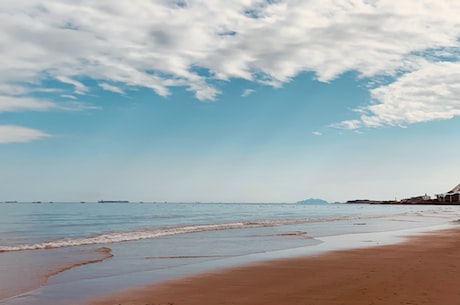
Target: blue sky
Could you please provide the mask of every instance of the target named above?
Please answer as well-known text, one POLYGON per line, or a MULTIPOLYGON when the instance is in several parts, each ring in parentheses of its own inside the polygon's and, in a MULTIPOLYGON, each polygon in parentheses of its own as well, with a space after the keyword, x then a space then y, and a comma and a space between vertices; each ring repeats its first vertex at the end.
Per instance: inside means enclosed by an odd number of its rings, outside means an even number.
POLYGON ((201 201, 292 202, 313 196, 336 202, 358 198, 392 199, 427 193, 431 195, 446 191, 458 183, 460 114, 459 5, 448 1, 409 1, 399 4, 389 1, 266 1, 246 0, 226 2, 214 1, 97 1, 6 1, 0 3, 0 54, 0 200, 34 200, 71 201, 107 199, 154 201, 201 201))

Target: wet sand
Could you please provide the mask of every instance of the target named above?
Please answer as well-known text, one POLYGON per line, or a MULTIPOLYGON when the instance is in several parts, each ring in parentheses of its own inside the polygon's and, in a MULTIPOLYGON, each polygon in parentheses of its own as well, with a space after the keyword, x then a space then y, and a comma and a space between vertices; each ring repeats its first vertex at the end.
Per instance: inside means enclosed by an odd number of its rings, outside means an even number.
POLYGON ((0 262, 0 302, 5 299, 31 291, 45 285, 49 278, 55 275, 79 266, 101 262, 112 257, 111 249, 106 247, 101 247, 96 249, 90 250, 72 251, 66 254, 61 251, 46 253, 42 252, 48 250, 43 250, 19 252, 8 252, 0 253, 2 259, 0 262), (72 258, 77 256, 77 260, 72 258))
POLYGON ((216 305, 220 304, 237 305, 303 304, 308 305, 429 304, 460 305, 460 227, 447 230, 429 233, 410 238, 406 241, 398 244, 361 249, 339 251, 313 256, 272 261, 235 268, 219 270, 181 279, 133 289, 93 301, 90 305, 170 305, 216 305))

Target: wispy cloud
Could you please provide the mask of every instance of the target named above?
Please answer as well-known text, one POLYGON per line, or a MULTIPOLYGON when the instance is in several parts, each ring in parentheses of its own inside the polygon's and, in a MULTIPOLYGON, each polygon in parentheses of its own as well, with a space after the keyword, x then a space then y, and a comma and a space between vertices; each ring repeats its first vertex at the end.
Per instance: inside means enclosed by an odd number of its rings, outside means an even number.
POLYGON ((75 101, 66 101, 68 102, 63 102, 56 104, 56 110, 67 111, 82 111, 93 110, 97 110, 101 109, 101 107, 96 105, 88 104, 83 102, 75 101))
POLYGON ((316 136, 322 136, 322 133, 318 131, 313 131, 312 134, 316 136))
POLYGON ((241 95, 242 97, 246 97, 250 95, 256 91, 253 89, 245 89, 241 95))
POLYGON ((95 109, 99 109, 99 107, 91 105, 76 101, 59 102, 54 102, 47 100, 27 97, 5 96, 0 96, 0 112, 12 112, 35 111, 49 111, 53 110, 68 111, 78 111, 95 109))
POLYGON ((57 76, 56 79, 61 82, 64 83, 72 85, 75 88, 74 91, 77 94, 86 94, 89 90, 89 88, 82 83, 78 81, 72 79, 66 76, 57 76))
POLYGON ((67 94, 62 94, 61 97, 69 99, 76 100, 77 98, 76 96, 67 94))
POLYGON ((329 126, 331 127, 341 129, 354 130, 362 127, 362 122, 359 120, 346 120, 339 123, 333 124, 329 126))
MULTIPOLYGON (((445 0, 406 0, 403 5, 390 1, 291 0, 279 1, 246 0, 221 2, 211 1, 187 1, 180 5, 173 1, 135 1, 121 0, 114 2, 82 0, 77 2, 52 0, 24 1, 3 0, 0 4, 0 34, 3 43, 2 58, 5 65, 0 66, 0 83, 4 84, 3 95, 14 95, 21 91, 21 87, 53 79, 71 85, 75 94, 86 94, 93 88, 83 79, 92 79, 104 89, 123 95, 123 90, 110 84, 118 84, 122 87, 143 87, 152 89, 161 96, 169 95, 171 87, 182 86, 195 93, 198 100, 215 100, 222 89, 218 88, 215 81, 238 78, 273 86, 281 86, 303 71, 313 72, 319 81, 328 82, 348 71, 356 71, 360 77, 371 78, 384 75, 394 77, 394 83, 371 90, 373 103, 362 108, 365 113, 357 121, 351 120, 344 127, 396 125, 457 116, 458 106, 452 104, 450 89, 435 92, 440 104, 436 108, 424 107, 414 114, 414 96, 401 85, 416 90, 433 85, 433 80, 420 76, 430 70, 444 75, 442 79, 447 85, 456 82, 455 66, 444 63, 446 56, 452 62, 458 62, 459 45, 460 31, 460 2, 445 0), (396 115, 395 104, 398 100, 400 114, 396 115), (441 50, 434 54, 429 50, 441 50)), ((428 100, 421 98, 422 103, 427 106, 428 100)))
POLYGON ((42 131, 25 127, 13 125, 0 125, 0 144, 13 143, 22 143, 29 142, 45 138, 50 136, 50 135, 42 131))
POLYGON ((121 89, 115 86, 105 83, 100 83, 99 86, 100 87, 107 91, 110 91, 115 93, 124 94, 124 91, 121 89))
POLYGON ((0 112, 9 112, 32 111, 44 111, 57 108, 57 104, 53 102, 46 100, 42 100, 34 98, 23 97, 5 96, 0 96, 0 112))

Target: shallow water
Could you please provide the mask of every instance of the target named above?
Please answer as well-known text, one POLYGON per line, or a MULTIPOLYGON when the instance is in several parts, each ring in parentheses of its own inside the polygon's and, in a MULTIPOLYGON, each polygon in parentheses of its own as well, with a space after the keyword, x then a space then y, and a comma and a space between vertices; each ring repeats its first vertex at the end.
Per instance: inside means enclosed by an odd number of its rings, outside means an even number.
POLYGON ((338 246, 345 247, 367 246, 383 242, 387 234, 366 237, 341 239, 336 236, 358 236, 362 233, 383 232, 407 229, 418 229, 451 222, 460 218, 460 206, 393 206, 328 204, 324 205, 266 204, 216 204, 154 203, 134 204, 110 203, 100 204, 92 203, 84 204, 54 203, 50 204, 0 204, 0 252, 0 266, 9 272, 0 272, 0 287, 9 280, 7 274, 22 278, 24 270, 28 270, 28 279, 42 279, 26 285, 20 281, 14 287, 21 295, 1 300, 0 304, 80 304, 89 298, 116 291, 131 286, 170 279, 198 272, 268 259, 326 251, 338 246), (102 246, 111 248, 113 257, 99 262, 94 251, 102 246), (91 264, 81 265, 82 261, 95 261, 91 264))

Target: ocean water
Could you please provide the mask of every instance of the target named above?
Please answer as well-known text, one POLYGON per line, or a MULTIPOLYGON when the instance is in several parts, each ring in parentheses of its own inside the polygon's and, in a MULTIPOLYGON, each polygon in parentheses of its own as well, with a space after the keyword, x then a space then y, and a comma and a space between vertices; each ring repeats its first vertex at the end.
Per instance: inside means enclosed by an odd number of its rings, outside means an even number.
POLYGON ((0 203, 0 304, 83 304, 89 299, 138 285, 166 280, 214 269, 227 267, 269 259, 311 254, 329 249, 374 245, 383 242, 383 236, 404 230, 425 230, 431 227, 451 224, 460 217, 460 206, 368 205, 327 204, 323 205, 275 204, 204 203, 44 203, 40 204, 24 203, 0 203))

